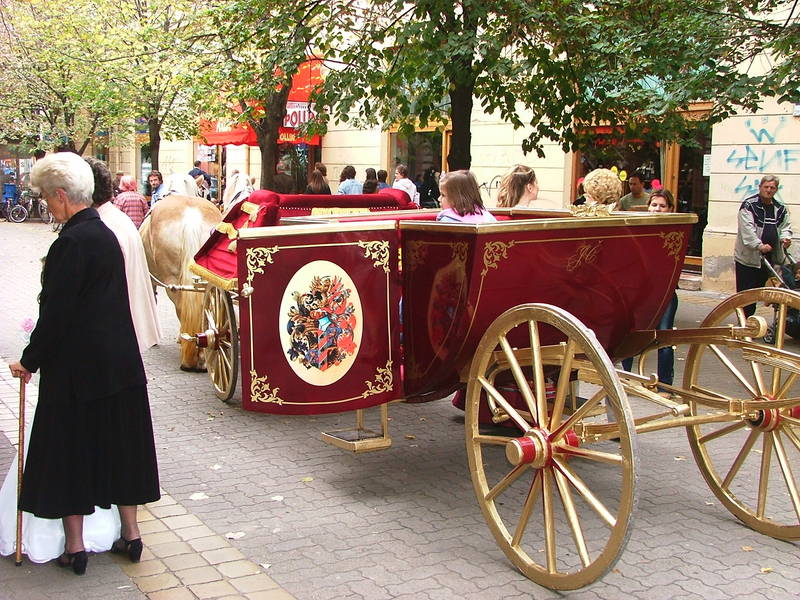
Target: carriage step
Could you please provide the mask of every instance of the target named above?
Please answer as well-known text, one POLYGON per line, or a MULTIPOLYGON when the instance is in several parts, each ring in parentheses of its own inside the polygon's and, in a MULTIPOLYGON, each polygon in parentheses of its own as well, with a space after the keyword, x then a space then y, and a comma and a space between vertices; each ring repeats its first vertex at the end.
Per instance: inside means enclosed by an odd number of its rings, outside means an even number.
POLYGON ((323 441, 331 445, 356 453, 362 453, 387 449, 391 446, 392 440, 388 433, 388 405, 383 403, 380 407, 381 415, 381 431, 377 432, 364 427, 364 410, 360 409, 356 411, 356 427, 349 429, 334 430, 329 432, 321 432, 321 437, 323 441))

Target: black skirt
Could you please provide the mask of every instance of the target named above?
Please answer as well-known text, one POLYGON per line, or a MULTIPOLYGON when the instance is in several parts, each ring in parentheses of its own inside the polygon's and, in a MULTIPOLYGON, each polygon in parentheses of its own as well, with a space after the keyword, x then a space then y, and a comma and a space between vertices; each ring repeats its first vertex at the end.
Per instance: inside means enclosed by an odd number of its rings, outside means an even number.
POLYGON ((20 508, 42 518, 60 518, 65 516, 93 514, 96 505, 105 509, 112 505, 141 505, 160 498, 157 464, 146 385, 128 389, 112 396, 90 401, 79 401, 72 395, 59 397, 55 403, 40 396, 34 419, 23 477, 20 508))

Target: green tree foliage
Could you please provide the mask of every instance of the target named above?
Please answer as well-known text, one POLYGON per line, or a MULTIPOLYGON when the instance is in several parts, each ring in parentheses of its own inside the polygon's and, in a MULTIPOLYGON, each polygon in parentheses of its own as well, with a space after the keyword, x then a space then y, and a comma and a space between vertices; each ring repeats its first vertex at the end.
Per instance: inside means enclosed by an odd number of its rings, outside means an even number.
POLYGON ((683 111, 694 101, 711 101, 710 123, 724 118, 737 108, 754 109, 763 96, 777 93, 784 99, 796 98, 797 16, 789 13, 784 24, 753 15, 769 14, 785 3, 772 1, 676 0, 655 3, 638 0, 615 0, 586 3, 575 0, 417 0, 377 0, 361 6, 345 1, 340 19, 333 21, 319 41, 321 53, 329 60, 332 68, 317 101, 329 109, 329 118, 362 123, 399 124, 402 131, 433 122, 452 122, 452 142, 448 162, 449 170, 470 167, 471 114, 475 100, 485 112, 496 112, 506 121, 529 132, 522 149, 541 153, 544 140, 560 141, 565 150, 580 147, 592 124, 603 123, 617 127, 621 135, 633 138, 645 131, 662 139, 679 139, 690 127, 683 111), (765 73, 747 73, 754 56, 770 51, 777 66, 765 73))
POLYGON ((204 79, 199 75, 211 60, 198 43, 199 36, 205 29, 201 8, 205 3, 194 0, 102 0, 95 3, 103 21, 110 48, 103 60, 111 69, 110 75, 120 93, 127 101, 130 115, 147 123, 152 169, 159 169, 159 151, 162 138, 172 139, 189 137, 197 132, 197 107, 211 91, 204 86, 204 79))
POLYGON ((197 32, 200 24, 196 17, 199 2, 192 0, 75 0, 66 4, 42 0, 7 0, 1 4, 3 49, 0 53, 0 122, 6 138, 26 141, 47 149, 64 149, 83 153, 99 132, 120 134, 116 141, 120 144, 133 130, 135 118, 147 122, 153 168, 157 168, 161 137, 186 137, 196 131, 196 102, 205 95, 196 72, 202 69, 203 55, 195 50, 197 32))
POLYGON ((307 59, 313 38, 330 16, 331 3, 326 0, 221 0, 212 4, 210 9, 211 35, 203 42, 216 59, 204 74, 209 86, 217 89, 218 93, 208 98, 207 113, 250 124, 256 134, 261 155, 260 183, 262 188, 269 189, 273 187, 277 159, 279 130, 286 112, 287 101, 293 77, 297 72, 301 63, 307 59))
POLYGON ((10 141, 21 141, 44 148, 52 148, 83 153, 99 130, 117 126, 127 120, 126 102, 120 97, 106 69, 101 67, 104 49, 102 32, 99 21, 93 18, 92 4, 86 0, 78 0, 65 4, 36 0, 20 1, 8 0, 0 4, 2 47, 0 62, 0 121, 4 138, 10 141))

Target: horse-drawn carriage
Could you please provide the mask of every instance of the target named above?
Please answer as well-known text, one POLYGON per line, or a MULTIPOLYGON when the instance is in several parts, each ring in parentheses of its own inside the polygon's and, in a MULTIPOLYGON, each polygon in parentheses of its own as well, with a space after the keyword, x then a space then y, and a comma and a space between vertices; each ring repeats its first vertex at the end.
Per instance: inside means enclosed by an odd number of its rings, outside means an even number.
MULTIPOLYGON (((695 330, 653 331, 676 286, 695 215, 618 213, 575 216, 566 211, 498 209, 498 223, 474 225, 436 223, 434 210, 402 210, 341 214, 325 209, 275 224, 275 198, 256 194, 228 215, 195 257, 192 270, 202 278, 204 326, 194 339, 203 349, 217 396, 228 401, 235 391, 241 361, 243 409, 295 415, 356 411, 355 429, 324 434, 326 441, 357 452, 389 447, 387 404, 396 401, 427 401, 464 393, 466 448, 478 503, 498 544, 524 575, 549 588, 573 589, 595 581, 613 566, 627 542, 636 499, 638 433, 685 426, 698 466, 715 495, 738 518, 762 533, 785 539, 800 539, 800 499, 791 466, 800 451, 800 394, 797 389, 800 359, 778 318, 773 344, 763 343, 767 314, 800 308, 800 294, 782 289, 751 290, 725 300, 695 330), (613 360, 680 343, 690 344, 682 386, 661 384, 656 376, 614 369, 613 360), (365 409, 379 407, 380 431, 365 428, 365 409), (758 302, 757 315, 745 319, 743 306, 758 302)), ((337 205, 333 198, 312 201, 337 205)))

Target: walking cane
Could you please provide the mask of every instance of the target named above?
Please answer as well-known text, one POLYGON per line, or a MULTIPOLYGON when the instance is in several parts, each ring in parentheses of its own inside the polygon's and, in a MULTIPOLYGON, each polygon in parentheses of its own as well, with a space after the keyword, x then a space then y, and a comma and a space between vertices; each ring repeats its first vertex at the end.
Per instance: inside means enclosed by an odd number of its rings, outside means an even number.
POLYGON ((23 471, 23 464, 25 455, 24 448, 25 412, 25 382, 24 377, 20 377, 19 406, 18 468, 17 479, 17 511, 16 534, 16 543, 15 566, 22 566, 22 534, 23 512, 19 506, 19 502, 21 497, 21 491, 23 471))

